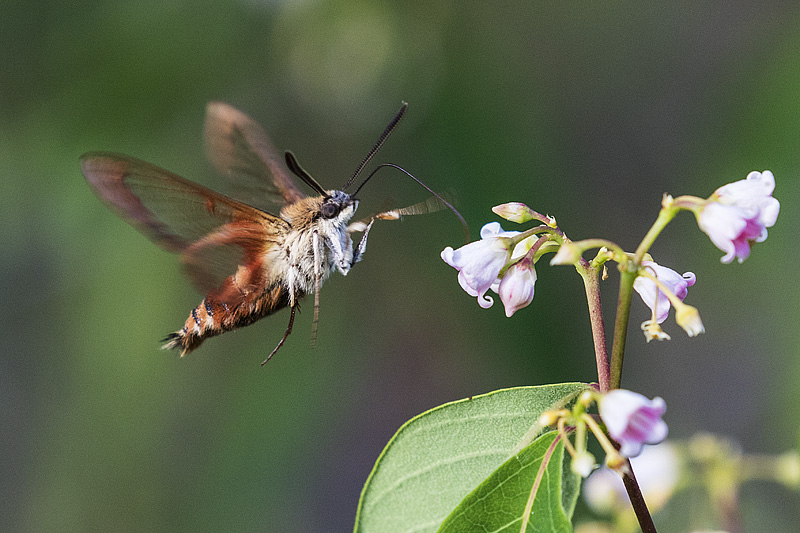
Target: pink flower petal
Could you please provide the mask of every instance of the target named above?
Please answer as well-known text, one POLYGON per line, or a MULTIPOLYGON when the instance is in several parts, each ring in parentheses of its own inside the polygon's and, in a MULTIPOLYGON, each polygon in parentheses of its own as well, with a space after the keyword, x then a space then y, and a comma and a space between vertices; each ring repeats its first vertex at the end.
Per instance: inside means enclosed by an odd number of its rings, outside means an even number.
POLYGON ((627 457, 636 457, 641 451, 643 444, 657 444, 666 438, 668 431, 668 427, 661 417, 666 410, 666 404, 659 396, 650 401, 642 395, 631 391, 620 389, 615 389, 604 395, 600 401, 599 406, 600 415, 605 424, 611 437, 620 444, 620 453, 627 457))
MULTIPOLYGON (((666 285, 667 289, 682 301, 688 296, 688 287, 694 285, 697 277, 691 272, 681 274, 667 267, 662 266, 652 261, 643 261, 642 265, 661 282, 666 285)), ((657 324, 664 322, 668 316, 671 305, 666 294, 658 288, 654 281, 640 275, 634 282, 634 288, 648 307, 655 312, 657 324)))
POLYGON ((780 210, 780 203, 772 195, 775 186, 774 175, 769 171, 751 172, 745 179, 722 186, 714 193, 703 208, 697 213, 698 225, 709 237, 716 246, 726 254, 720 260, 724 263, 730 263, 735 256, 740 263, 748 257, 752 243, 767 240, 767 229, 775 224, 780 210))
POLYGON ((493 299, 484 295, 496 281, 500 272, 508 262, 511 252, 511 242, 506 236, 502 236, 502 229, 498 223, 492 223, 484 226, 481 231, 483 239, 468 244, 455 250, 451 247, 445 248, 441 253, 441 257, 445 262, 459 271, 458 280, 463 290, 471 296, 476 297, 480 306, 488 309, 493 303, 493 299))

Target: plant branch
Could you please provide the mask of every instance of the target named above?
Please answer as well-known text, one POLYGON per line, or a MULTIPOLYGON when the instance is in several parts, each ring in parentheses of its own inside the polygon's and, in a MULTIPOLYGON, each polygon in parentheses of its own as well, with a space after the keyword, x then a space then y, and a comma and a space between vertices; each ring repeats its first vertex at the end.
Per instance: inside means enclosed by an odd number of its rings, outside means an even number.
POLYGON ((600 392, 608 392, 610 383, 610 369, 601 302, 599 283, 599 277, 602 267, 592 267, 587 261, 582 259, 577 269, 583 280, 586 293, 595 354, 600 392))
POLYGON ((628 472, 623 475, 623 481, 632 506, 640 526, 642 533, 656 533, 656 529, 634 474, 629 459, 627 462, 628 472))
POLYGON ((634 264, 641 265, 644 255, 650 248, 655 240, 664 228, 678 213, 679 209, 671 205, 665 205, 660 211, 657 219, 651 227, 637 248, 634 255, 634 264))
POLYGON ((621 272, 618 302, 612 349, 610 367, 610 376, 608 390, 615 389, 620 387, 626 340, 634 281, 637 275, 637 267, 634 263, 630 261, 626 263, 626 268, 621 272))

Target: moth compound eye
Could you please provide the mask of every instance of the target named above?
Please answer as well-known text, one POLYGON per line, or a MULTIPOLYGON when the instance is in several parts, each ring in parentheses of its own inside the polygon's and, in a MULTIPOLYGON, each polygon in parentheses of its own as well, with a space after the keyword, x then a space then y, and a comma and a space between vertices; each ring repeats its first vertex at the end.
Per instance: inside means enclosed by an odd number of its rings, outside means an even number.
POLYGON ((321 213, 324 218, 329 219, 333 218, 338 215, 340 211, 340 207, 336 203, 330 202, 324 202, 321 209, 321 213))

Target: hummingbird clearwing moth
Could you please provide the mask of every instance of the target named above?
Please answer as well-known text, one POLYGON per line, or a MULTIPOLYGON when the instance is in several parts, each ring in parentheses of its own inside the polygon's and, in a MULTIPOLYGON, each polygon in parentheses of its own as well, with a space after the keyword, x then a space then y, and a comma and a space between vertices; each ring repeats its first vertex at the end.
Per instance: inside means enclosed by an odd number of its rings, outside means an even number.
POLYGON ((89 152, 80 157, 82 172, 98 197, 123 219, 167 251, 178 253, 186 275, 205 298, 193 309, 181 329, 165 337, 163 348, 180 350, 181 357, 199 347, 206 339, 250 324, 287 306, 290 310, 289 324, 282 338, 263 363, 268 362, 290 335, 299 299, 313 291, 315 295, 313 335, 315 339, 318 316, 320 287, 335 269, 345 276, 365 253, 368 234, 375 220, 396 220, 403 215, 425 213, 448 207, 461 217, 447 201, 398 166, 384 163, 365 179, 352 195, 345 192, 380 148, 407 110, 405 102, 342 190, 326 190, 300 166, 291 151, 281 157, 262 128, 248 116, 224 102, 210 102, 207 107, 204 135, 207 154, 216 169, 231 178, 248 197, 248 203, 233 199, 149 163, 124 155, 105 152, 89 152), (430 200, 401 209, 392 210, 349 224, 358 206, 357 192, 381 166, 398 167, 434 195, 430 200), (312 197, 303 193, 287 169, 316 193, 312 197), (363 235, 355 248, 350 234, 359 231, 363 235), (268 206, 279 210, 277 215, 269 212, 268 206))

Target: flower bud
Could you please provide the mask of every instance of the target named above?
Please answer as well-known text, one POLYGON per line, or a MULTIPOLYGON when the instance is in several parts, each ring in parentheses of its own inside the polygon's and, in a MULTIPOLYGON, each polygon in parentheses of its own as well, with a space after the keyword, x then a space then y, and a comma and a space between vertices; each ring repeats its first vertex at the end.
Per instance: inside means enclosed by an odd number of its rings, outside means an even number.
POLYGON ((569 265, 577 263, 581 258, 583 250, 582 250, 572 242, 566 242, 560 246, 558 251, 551 260, 550 265, 569 265))
POLYGON ((558 421, 560 417, 560 413, 557 411, 546 411, 542 413, 538 421, 538 424, 543 427, 547 427, 555 425, 558 421))
POLYGON ((588 477, 597 465, 594 456, 589 452, 585 450, 574 457, 573 458, 571 464, 571 472, 584 478, 588 477))
POLYGON ((705 332, 698 310, 694 307, 686 304, 683 304, 676 308, 676 321, 686 332, 691 338, 705 332))
POLYGON ((525 204, 518 202, 511 202, 493 207, 492 211, 499 216, 510 221, 521 224, 538 218, 536 213, 525 204))
POLYGON ((511 317, 516 311, 529 305, 533 301, 535 284, 537 277, 532 261, 526 256, 522 259, 508 268, 500 282, 497 291, 504 306, 507 317, 511 317))

